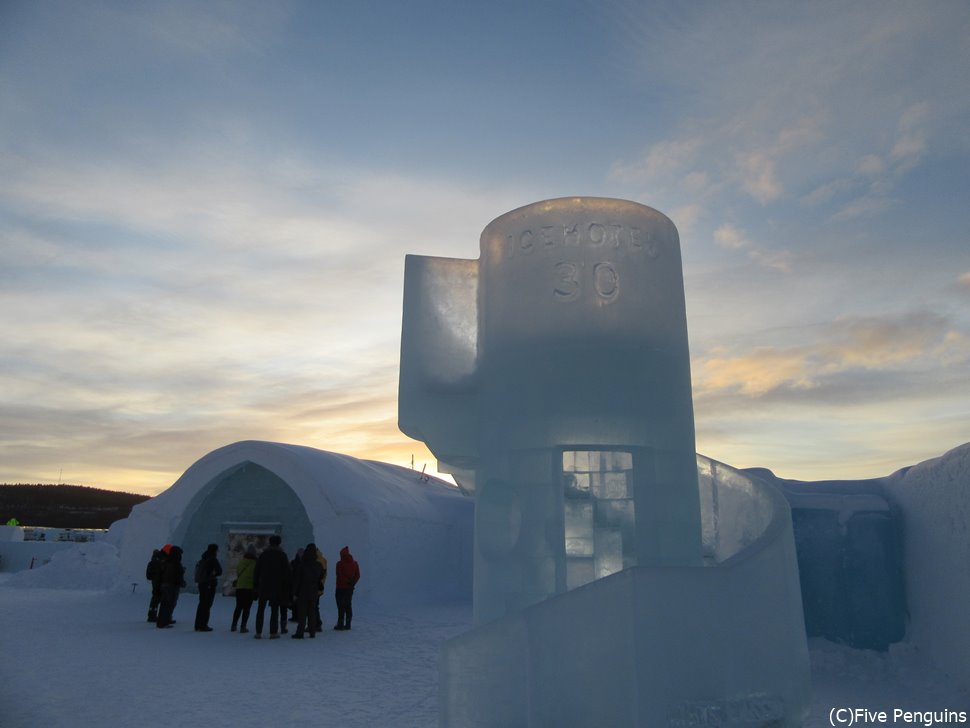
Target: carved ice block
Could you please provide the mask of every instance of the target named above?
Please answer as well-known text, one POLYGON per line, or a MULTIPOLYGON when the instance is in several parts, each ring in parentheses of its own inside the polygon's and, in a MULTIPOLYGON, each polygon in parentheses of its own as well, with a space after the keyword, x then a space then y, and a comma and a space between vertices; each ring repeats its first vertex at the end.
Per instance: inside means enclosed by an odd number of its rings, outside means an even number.
POLYGON ((398 423, 406 434, 426 442, 445 470, 476 495, 475 616, 480 623, 634 565, 693 565, 701 563, 701 537, 688 346, 679 238, 674 223, 654 209, 628 201, 599 198, 562 198, 528 205, 496 218, 482 233, 479 261, 407 256, 398 423))

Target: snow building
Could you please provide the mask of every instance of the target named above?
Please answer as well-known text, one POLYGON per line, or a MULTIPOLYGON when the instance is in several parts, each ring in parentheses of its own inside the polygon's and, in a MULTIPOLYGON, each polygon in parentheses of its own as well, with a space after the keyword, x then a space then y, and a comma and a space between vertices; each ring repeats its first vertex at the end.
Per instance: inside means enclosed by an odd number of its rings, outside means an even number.
MULTIPOLYGON (((420 603, 428 601, 468 600, 471 590, 471 542, 473 502, 452 485, 405 468, 301 446, 261 441, 243 441, 214 450, 197 461, 166 491, 134 508, 124 527, 119 548, 123 572, 132 583, 144 581, 145 566, 154 550, 168 543, 182 546, 190 582, 191 568, 209 543, 217 543, 223 570, 224 594, 230 591, 234 565, 250 542, 262 547, 272 534, 279 534, 289 558, 309 542, 315 542, 331 563, 331 573, 340 549, 346 545, 360 563, 363 577, 358 588, 359 598, 379 603, 420 603)), ((332 572, 326 590, 332 594, 332 572)))

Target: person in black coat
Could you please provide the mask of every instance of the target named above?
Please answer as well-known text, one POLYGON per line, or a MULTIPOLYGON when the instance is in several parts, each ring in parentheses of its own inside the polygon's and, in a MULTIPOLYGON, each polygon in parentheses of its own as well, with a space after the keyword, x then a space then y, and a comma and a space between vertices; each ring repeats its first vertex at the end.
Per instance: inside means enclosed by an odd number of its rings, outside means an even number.
POLYGON ((305 631, 309 631, 309 637, 314 638, 318 628, 318 622, 314 608, 317 603, 323 580, 323 566, 317 558, 317 550, 315 544, 310 543, 305 548, 301 557, 294 570, 293 589, 297 619, 297 628, 292 638, 302 639, 305 631))
POLYGON ((160 549, 155 549, 146 567, 146 579, 150 581, 152 586, 152 590, 147 622, 157 622, 158 609, 161 602, 161 581, 166 561, 166 554, 160 549))
MULTIPOLYGON (((261 639, 265 608, 268 602, 270 606, 270 639, 275 639, 279 637, 278 631, 281 625, 281 609, 290 595, 290 566, 286 553, 281 549, 281 537, 275 534, 269 538, 269 546, 258 556, 254 579, 254 587, 258 595, 258 603, 255 626, 255 639, 261 639)), ((282 626, 284 633, 287 625, 283 620, 282 626)))
POLYGON ((169 551, 166 560, 161 579, 161 601, 156 626, 160 628, 168 628, 175 624, 173 613, 177 602, 180 589, 185 587, 184 573, 185 569, 181 562, 182 556, 182 549, 177 546, 172 546, 169 551))
POLYGON ((212 606, 218 586, 218 579, 222 573, 222 569, 217 557, 218 548, 217 544, 209 544, 198 563, 196 567, 195 580, 198 586, 199 594, 199 600, 195 620, 195 631, 204 632, 213 631, 208 623, 212 606))

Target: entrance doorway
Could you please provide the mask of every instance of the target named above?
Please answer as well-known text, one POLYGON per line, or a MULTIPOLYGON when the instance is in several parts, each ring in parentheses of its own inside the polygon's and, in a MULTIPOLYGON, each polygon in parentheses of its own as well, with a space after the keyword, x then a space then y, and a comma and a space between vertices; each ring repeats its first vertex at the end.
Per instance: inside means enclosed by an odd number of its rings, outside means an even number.
POLYGON ((236 565, 246 552, 250 545, 254 547, 258 556, 268 547, 270 536, 281 533, 282 523, 223 523, 222 528, 226 542, 225 559, 223 564, 222 589, 223 596, 232 596, 236 593, 233 583, 236 578, 236 565))

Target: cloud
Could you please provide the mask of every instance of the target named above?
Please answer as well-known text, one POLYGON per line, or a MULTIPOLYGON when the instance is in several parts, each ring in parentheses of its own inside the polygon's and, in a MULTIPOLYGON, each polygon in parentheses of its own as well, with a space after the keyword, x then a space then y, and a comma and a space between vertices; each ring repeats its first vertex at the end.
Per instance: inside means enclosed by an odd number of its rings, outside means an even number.
MULTIPOLYGON (((691 314, 732 347, 697 357, 699 411, 788 404, 906 396, 921 381, 935 398, 939 382, 957 383, 966 326, 934 326, 922 359, 904 344, 907 325, 878 337, 877 327, 817 326, 807 341, 791 343, 788 326, 887 301, 886 280, 900 280, 894 265, 908 265, 912 281, 939 283, 937 249, 913 245, 904 225, 883 230, 843 224, 894 210, 915 168, 967 150, 968 95, 958 93, 968 61, 968 10, 953 3, 929 13, 901 2, 832 5, 825 13, 795 4, 768 13, 754 5, 683 4, 656 7, 622 0, 591 13, 619 11, 620 21, 606 44, 622 73, 604 83, 596 56, 545 84, 535 110, 565 99, 612 98, 616 124, 606 145, 596 114, 520 114, 507 89, 495 96, 509 65, 490 66, 486 79, 466 73, 471 61, 413 94, 413 78, 437 64, 434 38, 402 82, 393 67, 421 38, 362 54, 346 67, 322 62, 341 55, 348 42, 328 27, 296 27, 294 6, 252 3, 132 7, 100 2, 17 14, 28 25, 0 29, 9 53, 0 73, 9 101, 0 124, 0 360, 8 447, 0 444, 0 464, 30 468, 18 453, 34 452, 33 467, 97 473, 96 452, 110 477, 152 480, 235 438, 289 439, 357 454, 406 453, 413 444, 395 431, 393 413, 404 253, 475 258, 480 229, 497 214, 558 190, 582 165, 587 179, 670 212, 684 233, 687 280, 696 288, 691 314), (469 169, 453 175, 419 171, 450 166, 469 169), (751 346, 752 329, 766 337, 751 346), (608 180, 597 177, 613 161, 608 180)), ((572 61, 547 52, 531 71, 526 43, 522 79, 572 61)), ((970 289, 949 273, 948 304, 970 289)), ((896 306, 920 294, 915 285, 891 291, 896 306)), ((600 28, 582 26, 576 37, 599 39, 600 28)))
POLYGON ((783 191, 775 171, 775 160, 771 154, 765 151, 755 150, 739 154, 737 163, 742 186, 750 195, 762 204, 766 204, 780 197, 783 191))
MULTIPOLYGON (((405 252, 476 256, 478 231, 513 194, 465 188, 451 181, 332 167, 314 173, 289 163, 295 155, 281 151, 279 156, 228 150, 218 155, 248 160, 248 165, 199 163, 192 149, 208 145, 201 142, 148 169, 128 159, 100 160, 27 157, 8 159, 0 183, 0 209, 17 210, 16 222, 0 225, 5 241, 0 257, 15 294, 22 294, 26 305, 39 284, 48 289, 50 301, 60 300, 63 310, 75 310, 95 325, 151 322, 184 337, 187 322, 212 324, 209 330, 234 332, 244 315, 250 330, 308 318, 333 330, 332 340, 367 331, 351 325, 343 313, 350 303, 361 317, 379 316, 399 297, 405 252), (433 225, 426 218, 430 209, 437 210, 433 225)), ((53 321, 62 312, 42 307, 38 312, 53 321)))
POLYGON ((891 152, 891 156, 894 160, 898 160, 903 168, 908 169, 915 165, 926 150, 927 144, 925 127, 928 121, 930 107, 927 101, 921 101, 903 110, 897 125, 896 137, 891 152))
POLYGON ((852 189, 853 185, 851 179, 843 178, 829 181, 817 187, 801 198, 801 203, 808 207, 815 207, 827 203, 838 195, 852 189))
POLYGON ((760 248, 754 245, 743 231, 731 224, 726 223, 717 228, 714 232, 715 242, 721 247, 731 251, 743 251, 749 259, 763 267, 779 270, 787 273, 791 271, 793 256, 787 251, 771 251, 760 248))
POLYGON ((966 440, 966 402, 957 393, 970 389, 970 335, 950 318, 924 311, 874 317, 847 317, 823 326, 807 327, 800 332, 806 343, 789 345, 759 345, 746 349, 739 345, 709 350, 693 357, 694 405, 698 450, 739 467, 768 466, 783 477, 822 478, 879 477, 938 454, 966 440))
POLYGON ((675 209, 670 212, 670 217, 674 222, 681 234, 687 234, 693 230, 698 221, 704 214, 703 208, 700 205, 694 204, 681 207, 675 209))
POLYGON ((832 215, 832 220, 841 222, 861 217, 870 217, 886 211, 890 209, 892 205, 892 201, 883 195, 865 195, 854 200, 842 206, 840 210, 832 215))
POLYGON ((804 350, 780 351, 770 347, 757 347, 748 353, 736 356, 714 355, 700 360, 696 366, 697 394, 702 397, 706 394, 722 390, 736 390, 744 395, 759 396, 783 386, 794 388, 809 388, 813 386, 804 350))
POLYGON ((715 241, 720 245, 730 250, 739 250, 750 246, 750 244, 744 237, 741 231, 735 226, 728 224, 724 224, 715 230, 714 235, 715 241))
MULTIPOLYGON (((925 128, 929 118, 929 104, 924 101, 909 106, 900 112, 895 135, 889 142, 889 146, 881 155, 869 154, 860 159, 852 177, 840 179, 828 185, 837 185, 840 190, 863 190, 861 195, 842 206, 831 218, 836 221, 844 221, 859 217, 877 215, 891 208, 895 201, 892 196, 899 182, 923 160, 927 147, 927 134, 925 128)), ((828 201, 819 197, 816 191, 802 199, 809 204, 828 201)))
POLYGON ((736 467, 770 467, 779 477, 823 479, 869 478, 886 476, 901 468, 935 457, 966 440, 965 411, 947 407, 939 400, 928 407, 922 400, 895 400, 890 408, 856 400, 847 400, 828 418, 808 418, 803 408, 760 405, 755 409, 749 405, 746 418, 739 418, 743 411, 697 412, 697 440, 699 452, 724 460, 736 467))
MULTIPOLYGON (((14 396, 0 406, 0 454, 5 480, 22 482, 53 481, 60 470, 68 482, 157 492, 171 484, 191 461, 220 446, 244 439, 296 442, 356 456, 407 464, 412 454, 433 473, 436 467, 423 444, 410 441, 396 426, 396 363, 389 361, 373 367, 358 361, 355 370, 318 382, 307 372, 276 381, 266 377, 226 381, 226 373, 215 371, 205 380, 191 375, 168 381, 158 379, 109 385, 88 381, 91 372, 77 371, 43 400, 14 396), (37 472, 38 462, 48 463, 48 472, 37 472)), ((71 375, 71 368, 59 373, 71 375)))
POLYGON ((0 335, 5 402, 0 479, 51 480, 37 473, 38 463, 58 464, 73 482, 127 487, 159 490, 173 481, 172 465, 237 439, 274 439, 304 443, 366 457, 400 460, 405 453, 430 462, 428 451, 396 430, 396 396, 404 254, 413 253, 476 257, 480 229, 499 211, 522 201, 514 191, 470 187, 456 180, 427 178, 395 172, 308 164, 282 145, 240 150, 224 139, 197 139, 146 165, 122 154, 110 158, 22 153, 4 158, 0 183, 0 225, 2 277, 0 335))
POLYGON ((886 165, 882 158, 875 154, 868 154, 861 159, 857 165, 856 170, 859 175, 874 177, 882 175, 886 169, 886 165))
POLYGON ((943 391, 939 382, 967 376, 963 373, 970 360, 970 337, 947 318, 926 311, 890 317, 847 317, 805 333, 814 339, 813 343, 785 347, 759 346, 740 352, 719 348, 695 357, 693 364, 695 394, 701 402, 735 406, 748 399, 828 402, 836 405, 846 396, 874 401, 890 401, 919 392, 943 391))
POLYGON ((717 193, 736 185, 761 204, 773 202, 783 196, 784 188, 777 172, 777 165, 789 154, 817 139, 819 120, 811 117, 798 117, 765 130, 764 138, 751 134, 753 128, 765 125, 763 120, 751 121, 752 112, 744 111, 731 121, 715 120, 702 123, 695 122, 682 131, 683 137, 664 140, 648 147, 639 158, 631 162, 615 161, 609 175, 616 180, 633 184, 674 185, 685 193, 704 194, 717 193), (736 149, 732 156, 725 151, 736 149))
POLYGON ((632 177, 659 178, 680 174, 689 169, 697 162, 699 153, 706 146, 706 142, 700 138, 688 138, 660 142, 647 149, 642 159, 632 164, 615 163, 613 173, 619 177, 632 177))
POLYGON ((613 3, 617 36, 624 39, 627 60, 648 82, 663 83, 675 97, 678 89, 690 89, 680 98, 679 119, 669 126, 654 124, 645 135, 646 150, 613 163, 613 179, 675 197, 672 206, 683 206, 698 194, 686 181, 704 179, 703 202, 707 211, 741 205, 745 196, 766 209, 781 209, 793 199, 808 207, 830 206, 827 217, 836 223, 888 213, 898 202, 893 195, 902 180, 932 153, 940 155, 957 144, 959 153, 966 153, 965 119, 970 111, 970 96, 953 92, 960 86, 958 70, 970 65, 970 48, 962 40, 970 26, 970 13, 953 5, 938 13, 928 14, 904 3, 843 5, 820 14, 795 5, 767 16, 757 6, 649 9, 632 2, 613 3))
POLYGON ((146 37, 155 39, 160 46, 179 54, 189 53, 207 56, 223 56, 228 53, 258 50, 265 46, 267 36, 274 37, 286 19, 285 4, 267 4, 246 0, 242 2, 200 4, 180 1, 139 8, 137 13, 112 8, 119 20, 128 28, 140 28, 146 37))

